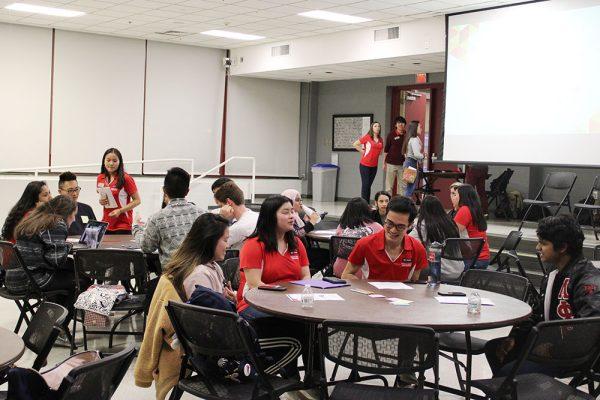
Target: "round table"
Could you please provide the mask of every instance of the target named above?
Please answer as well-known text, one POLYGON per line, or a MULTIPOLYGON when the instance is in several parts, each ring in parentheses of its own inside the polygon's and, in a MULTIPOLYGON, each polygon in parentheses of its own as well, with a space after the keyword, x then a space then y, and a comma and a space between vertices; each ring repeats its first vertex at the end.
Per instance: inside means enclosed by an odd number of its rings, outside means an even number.
POLYGON ((0 368, 6 367, 11 365, 21 358, 25 350, 25 346, 23 340, 16 334, 9 330, 0 327, 0 368))
MULTIPOLYGON (((309 324, 309 343, 316 343, 316 325, 326 320, 356 321, 372 323, 426 326, 438 331, 458 331, 465 332, 467 373, 465 379, 465 392, 440 385, 440 389, 456 394, 464 395, 465 399, 471 399, 471 378, 470 373, 472 361, 470 332, 480 330, 511 326, 528 318, 533 310, 529 305, 516 299, 499 294, 482 290, 477 290, 482 298, 489 298, 495 306, 483 306, 480 314, 468 314, 466 304, 441 304, 435 298, 439 290, 464 292, 468 296, 473 289, 458 286, 444 285, 432 288, 424 284, 408 284, 413 289, 400 289, 396 290, 378 289, 363 280, 348 281, 352 286, 328 289, 312 289, 316 293, 338 293, 345 301, 315 301, 313 309, 303 309, 300 302, 290 300, 286 295, 302 293, 304 287, 288 283, 280 283, 288 289, 283 292, 268 291, 255 289, 248 291, 244 296, 247 302, 257 309, 279 317, 304 321, 309 324), (409 306, 391 305, 387 299, 391 297, 414 301, 409 306), (352 288, 366 290, 387 298, 372 298, 365 294, 352 291, 352 288)), ((313 370, 311 355, 307 369, 310 377, 313 370)), ((311 347, 308 354, 316 350, 311 347)))
POLYGON ((307 237, 317 242, 322 242, 326 243, 330 241, 331 237, 335 235, 336 233, 336 229, 328 229, 324 230, 314 230, 306 234, 307 237))
MULTIPOLYGON (((532 311, 528 304, 510 297, 478 289, 480 296, 494 301, 495 306, 482 306, 481 314, 475 315, 467 314, 466 305, 440 304, 435 298, 438 288, 431 288, 424 284, 410 284, 413 290, 380 290, 362 280, 350 281, 351 286, 331 289, 312 289, 316 293, 338 293, 345 301, 316 301, 312 309, 303 309, 300 302, 294 302, 287 298, 286 294, 302 293, 304 287, 287 283, 280 283, 288 288, 286 292, 278 292, 253 289, 245 294, 246 301, 259 310, 285 318, 301 320, 318 323, 328 319, 377 323, 426 326, 438 331, 468 331, 488 329, 509 326, 528 318, 532 311), (363 289, 388 297, 394 297, 414 301, 409 306, 396 306, 389 304, 385 298, 372 298, 364 294, 353 292, 351 288, 363 289)), ((468 295, 473 289, 441 284, 440 288, 445 291, 462 291, 468 295)))

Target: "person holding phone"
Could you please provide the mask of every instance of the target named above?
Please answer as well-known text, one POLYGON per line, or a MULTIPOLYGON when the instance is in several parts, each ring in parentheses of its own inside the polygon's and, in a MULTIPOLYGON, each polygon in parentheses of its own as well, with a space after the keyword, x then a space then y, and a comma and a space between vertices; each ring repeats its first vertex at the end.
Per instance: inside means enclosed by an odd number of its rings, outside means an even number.
POLYGON ((97 188, 109 188, 112 195, 116 203, 116 207, 109 208, 110 202, 106 194, 101 193, 99 203, 104 207, 102 221, 109 223, 106 234, 131 234, 133 218, 133 209, 142 203, 134 179, 128 174, 124 170, 123 158, 120 151, 115 148, 109 148, 105 152, 102 158, 102 163, 101 172, 97 178, 97 188))

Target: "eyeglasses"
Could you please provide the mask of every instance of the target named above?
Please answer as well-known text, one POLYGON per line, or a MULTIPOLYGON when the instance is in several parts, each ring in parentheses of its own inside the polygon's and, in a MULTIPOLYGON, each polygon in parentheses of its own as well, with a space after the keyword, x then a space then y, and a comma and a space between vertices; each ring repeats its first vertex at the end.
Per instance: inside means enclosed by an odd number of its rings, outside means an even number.
POLYGON ((68 194, 72 194, 80 192, 81 188, 79 187, 75 187, 77 188, 73 188, 71 189, 65 190, 68 194))
POLYGON ((384 223, 385 227, 389 229, 395 228, 398 232, 404 231, 408 228, 406 225, 400 224, 396 224, 392 222, 388 219, 386 219, 384 223))

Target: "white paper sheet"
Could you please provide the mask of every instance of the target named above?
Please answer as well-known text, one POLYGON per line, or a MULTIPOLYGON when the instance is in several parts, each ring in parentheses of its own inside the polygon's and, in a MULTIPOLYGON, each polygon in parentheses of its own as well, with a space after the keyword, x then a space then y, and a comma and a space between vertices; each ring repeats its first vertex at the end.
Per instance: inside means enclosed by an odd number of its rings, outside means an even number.
MULTIPOLYGON (((317 301, 344 301, 344 300, 339 294, 335 293, 315 293, 314 296, 314 300, 317 301)), ((288 294, 287 296, 290 300, 298 302, 300 302, 302 294, 288 294)))
POLYGON ((367 282, 371 285, 381 290, 388 289, 398 290, 413 289, 413 288, 401 282, 367 282))
POLYGON ((107 204, 103 207, 108 208, 117 208, 118 206, 110 188, 111 187, 99 187, 97 188, 99 196, 102 197, 105 195, 108 200, 108 204, 107 204))
MULTIPOLYGON (((461 304, 468 305, 468 296, 436 296, 435 298, 439 303, 444 304, 461 304)), ((491 299, 487 298, 481 298, 481 304, 484 305, 493 306, 495 305, 491 299)))

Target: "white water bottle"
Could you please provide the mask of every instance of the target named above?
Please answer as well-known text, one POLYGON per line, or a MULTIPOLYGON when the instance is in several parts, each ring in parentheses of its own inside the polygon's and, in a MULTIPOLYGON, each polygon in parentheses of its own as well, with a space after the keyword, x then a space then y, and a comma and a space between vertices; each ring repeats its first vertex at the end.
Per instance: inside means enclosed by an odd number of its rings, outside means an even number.
POLYGON ((479 314, 481 311, 481 298, 478 292, 476 291, 472 291, 468 298, 468 302, 467 311, 470 314, 479 314))
POLYGON ((307 309, 313 308, 314 304, 314 295, 310 285, 305 285, 305 286, 301 296, 301 300, 302 308, 307 309))

